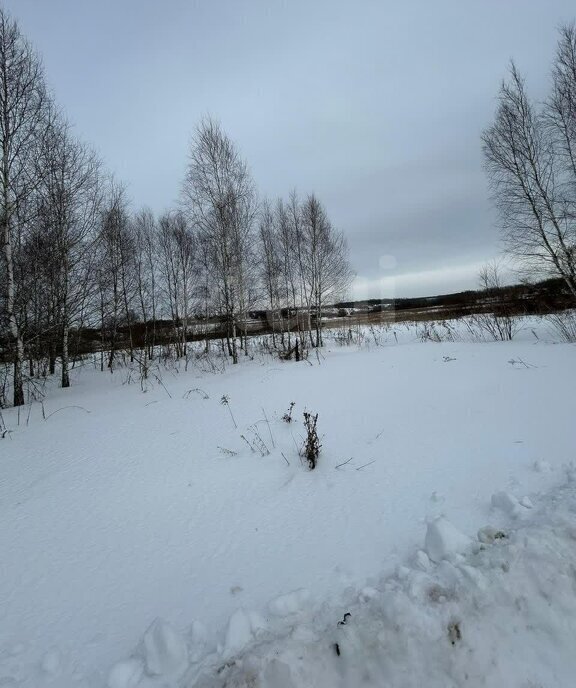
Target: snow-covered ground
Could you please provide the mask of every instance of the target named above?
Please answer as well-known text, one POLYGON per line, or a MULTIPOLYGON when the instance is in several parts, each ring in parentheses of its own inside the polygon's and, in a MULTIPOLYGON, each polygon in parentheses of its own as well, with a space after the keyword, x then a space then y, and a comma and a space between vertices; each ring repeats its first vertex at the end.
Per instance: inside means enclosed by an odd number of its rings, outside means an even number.
POLYGON ((261 355, 216 374, 191 365, 187 371, 166 370, 145 394, 126 369, 104 375, 88 365, 75 369, 71 390, 50 389, 44 403, 20 412, 3 410, 4 423, 12 430, 0 444, 0 686, 30 688, 204 686, 514 686, 529 688, 572 685, 576 667, 576 493, 570 464, 575 457, 572 401, 576 378, 576 346, 556 343, 544 324, 528 321, 516 340, 508 343, 420 342, 418 329, 402 325, 382 336, 367 332, 364 347, 332 345, 306 363, 280 362, 261 355), (317 413, 323 448, 317 470, 309 472, 298 457, 304 409, 317 413), (281 420, 294 400, 294 423, 281 420))

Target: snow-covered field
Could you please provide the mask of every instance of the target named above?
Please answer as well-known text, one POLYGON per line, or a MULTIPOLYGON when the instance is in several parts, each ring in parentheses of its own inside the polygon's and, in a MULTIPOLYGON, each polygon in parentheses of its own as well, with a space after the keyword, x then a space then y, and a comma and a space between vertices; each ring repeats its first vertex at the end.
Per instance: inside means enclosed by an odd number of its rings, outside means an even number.
POLYGON ((576 501, 573 392, 576 380, 576 346, 554 342, 545 325, 529 320, 514 342, 420 342, 416 329, 402 326, 378 342, 368 333, 363 347, 329 345, 321 356, 296 364, 258 355, 215 374, 191 365, 187 371, 166 370, 145 394, 126 370, 102 374, 89 365, 75 369, 71 390, 50 389, 44 402, 22 412, 2 411, 9 432, 0 444, 0 686, 30 688, 204 686, 328 687, 339 686, 573 686, 576 670, 576 501), (323 448, 317 470, 309 472, 299 459, 304 409, 317 413, 323 448), (293 423, 281 420, 293 400, 293 423))

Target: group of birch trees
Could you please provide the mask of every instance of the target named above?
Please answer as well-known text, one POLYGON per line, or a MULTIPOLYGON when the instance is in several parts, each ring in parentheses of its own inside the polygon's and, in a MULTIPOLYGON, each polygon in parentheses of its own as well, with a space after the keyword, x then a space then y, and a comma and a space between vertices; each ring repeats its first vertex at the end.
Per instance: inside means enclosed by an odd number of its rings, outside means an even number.
POLYGON ((113 369, 120 353, 139 363, 144 375, 156 353, 160 323, 170 331, 170 345, 175 357, 186 357, 190 323, 204 323, 207 343, 209 320, 220 330, 223 350, 237 363, 240 349, 248 350, 249 314, 259 308, 270 312, 275 346, 289 352, 297 340, 302 348, 322 345, 321 308, 344 294, 352 278, 344 236, 333 228, 320 201, 312 194, 299 201, 295 193, 273 204, 260 200, 245 160, 217 122, 207 118, 198 125, 190 145, 187 172, 182 185, 180 206, 157 217, 148 209, 132 210, 124 187, 112 178, 92 149, 79 140, 47 89, 41 61, 12 18, 0 9, 0 248, 0 363, 8 373, 0 387, 0 404, 22 405, 26 400, 26 380, 59 372, 63 388, 70 385, 70 338, 84 328, 98 334, 101 369, 113 369))

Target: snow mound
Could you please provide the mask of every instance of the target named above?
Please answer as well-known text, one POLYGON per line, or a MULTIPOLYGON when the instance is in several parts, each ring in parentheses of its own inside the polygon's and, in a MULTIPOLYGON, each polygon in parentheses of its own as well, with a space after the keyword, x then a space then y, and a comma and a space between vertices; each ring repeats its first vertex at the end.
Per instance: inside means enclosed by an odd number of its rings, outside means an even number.
POLYGON ((504 539, 506 537, 504 532, 498 529, 491 526, 485 526, 479 530, 477 536, 480 543, 487 544, 491 544, 498 540, 504 539))
POLYGON ((519 500, 512 494, 504 491, 500 491, 492 495, 491 503, 494 508, 498 508, 511 517, 516 517, 522 514, 527 509, 531 509, 533 505, 528 497, 524 497, 519 500))
POLYGON ((467 536, 462 533, 449 521, 444 517, 441 516, 428 524, 424 548, 430 560, 437 563, 444 559, 449 559, 455 554, 459 554, 465 552, 470 545, 471 541, 467 536))
POLYGON ((188 664, 188 652, 185 639, 167 622, 158 617, 151 625, 144 635, 143 642, 146 669, 147 673, 153 676, 176 675, 183 673, 188 664))
POLYGON ((237 654, 245 648, 260 632, 266 628, 266 623, 262 617, 256 612, 247 612, 240 607, 232 616, 229 621, 226 633, 224 646, 220 649, 223 657, 228 658, 237 654))
POLYGON ((302 588, 277 597, 268 604, 268 608, 271 614, 279 617, 283 617, 295 614, 301 611, 309 601, 310 595, 308 589, 302 588))
POLYGON ((44 672, 49 675, 54 676, 59 672, 61 664, 61 657, 60 652, 57 648, 53 648, 45 653, 41 661, 41 667, 44 672))
POLYGON ((414 558, 414 564, 417 569, 424 571, 429 571, 431 564, 430 559, 427 553, 422 550, 418 550, 414 558))
MULTIPOLYGON (((436 559, 457 553, 450 562, 444 559, 422 571, 423 556, 412 558, 413 565, 400 567, 395 575, 381 579, 375 586, 358 592, 355 603, 344 608, 324 606, 304 612, 296 628, 286 628, 281 618, 274 634, 245 648, 241 658, 207 657, 181 685, 190 688, 213 688, 257 686, 264 688, 332 688, 398 686, 421 688, 508 686, 553 686, 572 688, 576 665, 573 640, 576 634, 576 597, 573 592, 576 555, 573 536, 576 517, 576 485, 571 483, 553 493, 531 513, 533 518, 499 536, 500 531, 488 526, 482 530, 483 547, 471 548, 471 540, 442 518, 429 525, 426 548, 436 559), (308 632, 295 632, 298 627, 308 632)), ((249 618, 237 616, 238 625, 244 628, 243 642, 249 639, 249 618)))
POLYGON ((267 688, 295 688, 295 684, 292 678, 292 673, 290 667, 286 663, 273 658, 268 664, 263 672, 264 686, 267 688))
POLYGON ((552 471, 552 466, 548 461, 544 460, 536 460, 533 465, 534 471, 538 473, 547 473, 552 471))
POLYGON ((196 662, 206 654, 208 642, 208 635, 207 630, 203 624, 197 620, 192 623, 190 628, 188 637, 189 657, 191 662, 196 662))
POLYGON ((115 664, 109 672, 108 681, 108 688, 135 688, 139 683, 144 671, 143 663, 139 658, 133 657, 115 664))

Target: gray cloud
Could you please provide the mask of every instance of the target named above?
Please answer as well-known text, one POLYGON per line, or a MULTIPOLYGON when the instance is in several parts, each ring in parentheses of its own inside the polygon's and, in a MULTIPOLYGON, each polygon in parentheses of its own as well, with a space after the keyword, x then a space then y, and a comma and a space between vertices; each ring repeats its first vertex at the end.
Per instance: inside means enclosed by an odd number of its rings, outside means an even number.
POLYGON ((209 2, 182 0, 98 0, 3 0, 43 56, 51 86, 83 138, 95 145, 111 169, 128 184, 135 206, 148 205, 159 212, 176 201, 186 161, 186 146, 196 123, 205 112, 218 117, 248 159, 259 187, 268 196, 284 195, 295 186, 302 194, 314 190, 324 201, 335 224, 346 232, 358 277, 357 294, 378 296, 392 287, 404 295, 475 286, 477 265, 498 252, 498 240, 483 173, 479 137, 493 113, 498 85, 512 56, 516 59, 535 98, 545 93, 559 23, 573 19, 573 4, 566 1, 487 0, 477 4, 453 0, 399 2, 322 0, 216 0, 209 2), (395 270, 380 268, 380 255, 394 256, 395 270))

